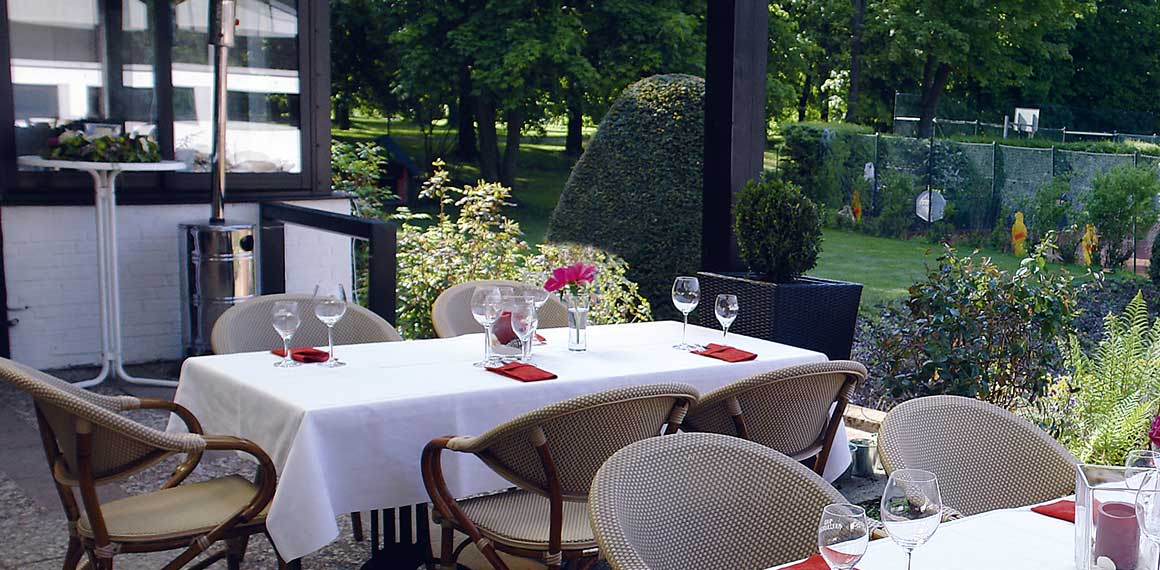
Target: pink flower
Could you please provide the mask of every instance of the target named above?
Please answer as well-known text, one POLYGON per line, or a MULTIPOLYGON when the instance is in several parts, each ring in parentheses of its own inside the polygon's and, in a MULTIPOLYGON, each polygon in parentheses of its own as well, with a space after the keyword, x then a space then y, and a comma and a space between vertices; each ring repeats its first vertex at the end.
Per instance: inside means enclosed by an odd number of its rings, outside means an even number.
POLYGON ((555 292, 567 286, 582 283, 591 283, 594 281, 597 269, 594 265, 588 265, 581 262, 578 262, 570 266, 562 267, 553 270, 552 274, 544 284, 544 290, 551 292, 555 292))
POLYGON ((1154 446, 1160 447, 1160 415, 1157 415, 1152 423, 1151 428, 1148 434, 1150 440, 1154 446))

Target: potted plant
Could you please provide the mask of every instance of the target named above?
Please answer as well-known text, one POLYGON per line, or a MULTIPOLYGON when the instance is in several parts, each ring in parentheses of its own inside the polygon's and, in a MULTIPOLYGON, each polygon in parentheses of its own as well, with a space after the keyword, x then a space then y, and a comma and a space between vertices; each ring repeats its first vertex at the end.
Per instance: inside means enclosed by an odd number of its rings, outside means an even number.
POLYGON ((792 183, 777 177, 766 177, 759 181, 750 181, 736 198, 734 228, 741 258, 751 271, 740 273, 698 273, 702 297, 710 309, 699 311, 702 326, 717 327, 712 307, 717 294, 734 294, 738 296, 740 311, 730 330, 746 335, 825 353, 831 359, 849 359, 862 289, 862 284, 805 276, 805 272, 815 268, 820 247, 822 220, 819 208, 792 183))

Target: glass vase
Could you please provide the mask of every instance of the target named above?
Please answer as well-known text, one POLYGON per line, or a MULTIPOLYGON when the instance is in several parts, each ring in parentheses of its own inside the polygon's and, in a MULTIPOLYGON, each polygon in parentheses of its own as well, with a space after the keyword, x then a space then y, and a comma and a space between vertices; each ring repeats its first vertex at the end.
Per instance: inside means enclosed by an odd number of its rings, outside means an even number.
POLYGON ((1153 570, 1157 554, 1153 545, 1138 533, 1134 503, 1136 494, 1127 484, 1123 466, 1077 465, 1076 511, 1075 516, 1075 567, 1080 570, 1102 570, 1114 564, 1117 570, 1153 570))
POLYGON ((567 293, 565 298, 568 314, 568 350, 582 352, 587 350, 587 327, 590 308, 590 297, 586 294, 577 294, 567 293))

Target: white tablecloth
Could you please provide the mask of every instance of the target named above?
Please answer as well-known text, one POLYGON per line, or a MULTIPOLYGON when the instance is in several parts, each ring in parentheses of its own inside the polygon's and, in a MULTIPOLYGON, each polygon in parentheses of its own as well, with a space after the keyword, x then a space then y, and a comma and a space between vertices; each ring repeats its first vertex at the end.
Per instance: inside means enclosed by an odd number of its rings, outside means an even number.
MULTIPOLYGON (((914 550, 912 568, 917 570, 1074 570, 1074 524, 1032 512, 1026 508, 993 511, 942 524, 930 541, 914 550)), ((906 553, 888 538, 871 542, 864 557, 857 565, 858 570, 902 570, 906 568, 906 553)))
MULTIPOLYGON (((266 352, 191 358, 183 366, 175 400, 190 409, 199 419, 207 433, 235 435, 256 441, 271 456, 279 472, 279 483, 266 521, 271 535, 281 554, 295 559, 321 548, 337 536, 336 516, 351 512, 428 502, 419 467, 420 451, 430 439, 445 435, 475 435, 522 413, 562 399, 615 387, 660 382, 685 382, 704 392, 748 376, 786 366, 825 360, 824 354, 731 334, 728 343, 759 354, 758 360, 734 364, 671 349, 680 337, 680 323, 658 322, 589 327, 589 352, 571 354, 566 347, 566 330, 541 330, 549 344, 535 348, 535 364, 560 376, 555 380, 525 384, 470 366, 482 355, 482 336, 339 347, 335 352, 348 366, 333 369, 309 365, 286 369, 272 367, 275 357, 266 352)), ((445 453, 444 469, 451 491, 459 497, 511 486, 472 456, 445 453)), ((844 431, 839 431, 826 475, 835 479, 851 462, 844 431)), ((689 340, 702 343, 720 341, 720 331, 689 326, 689 340)))

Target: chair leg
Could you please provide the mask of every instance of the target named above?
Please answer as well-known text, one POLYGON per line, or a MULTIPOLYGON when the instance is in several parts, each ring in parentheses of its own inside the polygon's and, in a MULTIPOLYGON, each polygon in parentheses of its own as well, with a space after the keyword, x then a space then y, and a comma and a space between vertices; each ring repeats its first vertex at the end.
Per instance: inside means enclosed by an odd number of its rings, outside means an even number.
POLYGON ((357 542, 362 542, 365 538, 363 530, 363 524, 361 514, 361 512, 352 512, 350 515, 352 522, 354 540, 357 542))
POLYGON ((301 570, 301 559, 296 559, 289 562, 285 562, 279 556, 278 561, 278 570, 301 570))
POLYGON ((79 563, 84 553, 80 540, 74 536, 70 536, 68 545, 62 568, 62 570, 76 570, 79 563))
POLYGON ((453 528, 447 525, 441 525, 441 539, 439 565, 440 570, 445 570, 454 567, 455 561, 454 552, 454 532, 453 528))
POLYGON ((227 553, 226 557, 228 570, 240 570, 242 562, 245 556, 249 539, 249 535, 244 536, 227 540, 227 553))

